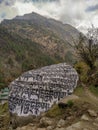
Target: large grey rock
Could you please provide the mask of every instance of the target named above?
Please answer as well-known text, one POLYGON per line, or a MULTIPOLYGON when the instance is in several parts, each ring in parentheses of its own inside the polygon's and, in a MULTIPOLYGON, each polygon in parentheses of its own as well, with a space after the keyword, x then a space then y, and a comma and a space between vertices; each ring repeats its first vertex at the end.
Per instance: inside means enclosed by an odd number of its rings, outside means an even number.
POLYGON ((9 109, 12 114, 15 113, 19 116, 38 115, 42 112, 44 112, 48 110, 53 104, 58 102, 61 99, 70 94, 72 94, 77 85, 78 77, 78 75, 75 69, 65 63, 60 63, 62 64, 59 64, 43 67, 40 69, 28 71, 29 72, 24 73, 18 78, 10 84, 9 89, 10 87, 9 100, 9 109))

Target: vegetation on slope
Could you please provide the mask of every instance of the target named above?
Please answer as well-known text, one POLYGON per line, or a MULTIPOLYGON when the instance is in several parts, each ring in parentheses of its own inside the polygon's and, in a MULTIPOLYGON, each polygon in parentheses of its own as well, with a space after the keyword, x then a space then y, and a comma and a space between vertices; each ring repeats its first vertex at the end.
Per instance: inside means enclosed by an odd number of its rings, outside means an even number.
POLYGON ((68 42, 71 42, 71 37, 74 36, 76 40, 78 36, 78 30, 73 27, 69 25, 65 25, 58 21, 52 19, 48 19, 42 16, 35 13, 31 13, 23 16, 17 17, 15 19, 11 20, 5 20, 1 23, 0 28, 0 86, 1 88, 7 86, 13 80, 23 72, 28 70, 31 69, 35 69, 44 66, 52 64, 61 62, 65 62, 73 64, 76 61, 73 59, 72 50, 69 46, 68 42))
POLYGON ((21 73, 30 69, 33 69, 38 68, 42 66, 51 65, 49 64, 57 63, 62 60, 63 62, 63 59, 58 56, 60 55, 52 57, 43 49, 44 47, 35 42, 33 42, 27 39, 24 39, 16 34, 15 33, 11 34, 4 28, 1 25, 0 30, 0 87, 4 87, 21 73))

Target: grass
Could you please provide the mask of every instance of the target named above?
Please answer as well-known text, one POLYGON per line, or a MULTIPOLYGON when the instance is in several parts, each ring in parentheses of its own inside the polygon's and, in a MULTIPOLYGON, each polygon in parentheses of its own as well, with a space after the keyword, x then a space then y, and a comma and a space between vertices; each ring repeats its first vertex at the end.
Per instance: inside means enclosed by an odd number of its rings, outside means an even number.
POLYGON ((79 101, 78 101, 80 105, 81 103, 82 102, 86 102, 88 104, 89 103, 90 104, 89 108, 91 109, 98 110, 98 102, 97 104, 98 101, 94 99, 97 99, 98 95, 98 87, 90 86, 88 88, 88 91, 86 90, 87 88, 82 87, 80 86, 79 88, 79 86, 75 89, 74 94, 78 96, 79 96, 79 101), (92 96, 91 97, 91 95, 92 95, 92 96), (94 98, 93 99, 93 97, 94 97, 94 98))
POLYGON ((75 102, 70 101, 70 100, 67 102, 69 106, 70 107, 68 107, 64 109, 59 108, 58 105, 55 105, 49 110, 48 111, 46 114, 47 118, 48 117, 54 118, 59 117, 65 113, 66 110, 67 112, 67 109, 71 109, 70 106, 70 105, 73 106, 75 104, 76 106, 80 106, 82 102, 83 103, 85 101, 84 96, 85 98, 84 88, 81 86, 79 86, 75 89, 74 94, 80 97, 80 99, 74 103, 75 102))
POLYGON ((98 97, 98 87, 90 86, 89 89, 94 95, 98 97))
POLYGON ((0 130, 9 130, 8 127, 9 129, 10 116, 9 112, 8 111, 8 103, 6 103, 2 104, 4 105, 0 104, 0 120, 1 118, 0 123, 2 126, 2 128, 0 130))
MULTIPOLYGON (((75 89, 74 94, 80 97, 83 97, 85 94, 85 89, 81 86, 79 86, 75 89)), ((98 97, 98 87, 92 86, 93 85, 89 86, 89 89, 91 93, 98 97)))
POLYGON ((8 103, 7 103, 2 104, 4 105, 0 104, 0 115, 2 115, 6 113, 7 111, 8 113, 8 103))
POLYGON ((75 89, 74 94, 80 97, 82 97, 84 94, 84 90, 82 86, 79 86, 75 89))
POLYGON ((63 114, 64 113, 63 109, 61 109, 57 106, 59 105, 55 105, 49 110, 48 111, 46 114, 47 117, 51 117, 54 118, 59 116, 63 114))

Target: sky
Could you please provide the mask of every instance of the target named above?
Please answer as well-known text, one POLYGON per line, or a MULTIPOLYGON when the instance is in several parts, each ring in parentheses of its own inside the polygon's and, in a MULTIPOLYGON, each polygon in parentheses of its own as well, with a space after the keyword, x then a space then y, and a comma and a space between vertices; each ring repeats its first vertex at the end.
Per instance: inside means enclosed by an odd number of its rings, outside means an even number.
POLYGON ((0 0, 0 21, 4 20, 5 19, 11 19, 17 16, 18 15, 23 15, 28 13, 35 12, 40 14, 49 18, 53 18, 57 20, 61 21, 66 24, 70 24, 79 29, 80 31, 85 32, 87 28, 91 26, 92 23, 95 27, 98 27, 98 0, 0 0))

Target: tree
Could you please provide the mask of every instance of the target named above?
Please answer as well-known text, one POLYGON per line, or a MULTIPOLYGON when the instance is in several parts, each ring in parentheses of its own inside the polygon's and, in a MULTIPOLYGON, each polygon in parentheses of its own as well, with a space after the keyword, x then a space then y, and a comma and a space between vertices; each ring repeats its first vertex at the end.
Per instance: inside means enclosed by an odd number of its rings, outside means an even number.
POLYGON ((88 30, 87 35, 85 36, 81 33, 80 33, 78 42, 74 42, 74 46, 73 44, 75 51, 75 52, 79 57, 80 58, 89 66, 91 70, 95 69, 95 64, 98 59, 98 29, 97 29, 92 26, 92 28, 88 30))

